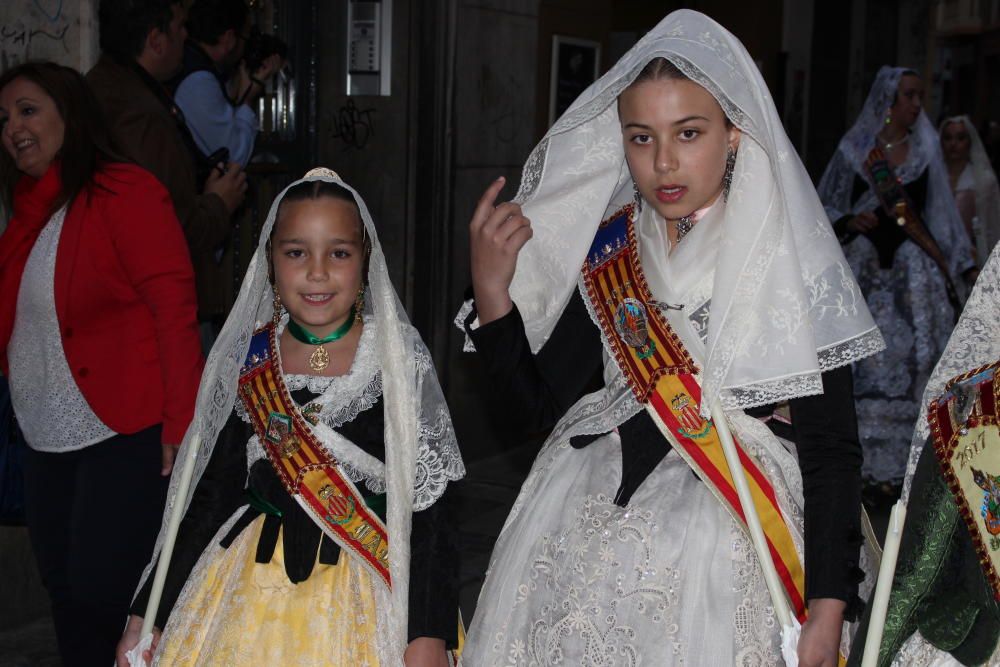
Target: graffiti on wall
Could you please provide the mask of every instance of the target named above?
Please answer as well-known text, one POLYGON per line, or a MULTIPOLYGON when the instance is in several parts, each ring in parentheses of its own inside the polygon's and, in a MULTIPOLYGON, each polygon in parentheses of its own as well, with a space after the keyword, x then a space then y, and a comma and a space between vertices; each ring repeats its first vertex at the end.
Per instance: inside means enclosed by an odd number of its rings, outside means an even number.
POLYGON ((93 41, 88 34, 83 34, 81 27, 88 32, 93 30, 93 23, 89 18, 98 0, 6 0, 0 4, 0 69, 5 69, 29 60, 51 60, 67 65, 83 69, 90 65, 88 50, 93 41))

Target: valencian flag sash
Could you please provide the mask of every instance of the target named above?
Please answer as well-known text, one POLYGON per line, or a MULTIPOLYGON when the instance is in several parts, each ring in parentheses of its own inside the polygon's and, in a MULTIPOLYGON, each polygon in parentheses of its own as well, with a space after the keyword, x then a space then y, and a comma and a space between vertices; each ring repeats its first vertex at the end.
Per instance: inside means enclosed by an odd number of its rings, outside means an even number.
POLYGON ((254 333, 239 381, 239 394, 270 462, 287 491, 304 509, 317 526, 344 550, 357 556, 364 565, 389 587, 390 583, 387 528, 375 512, 367 506, 362 495, 356 487, 340 470, 336 460, 332 458, 309 428, 305 418, 292 399, 278 368, 274 325, 269 324, 254 333))
POLYGON ((929 232, 920 218, 882 148, 876 145, 869 154, 864 164, 865 171, 878 198, 884 213, 898 225, 916 245, 922 249, 935 263, 943 276, 949 301, 953 308, 956 320, 962 309, 951 277, 947 261, 943 252, 929 232))
MULTIPOLYGON (((589 299, 616 360, 637 400, 643 404, 665 437, 746 531, 746 521, 715 425, 700 416, 701 389, 695 364, 665 319, 656 308, 640 265, 633 223, 634 206, 628 205, 601 223, 583 268, 583 275, 589 299)), ((805 621, 804 572, 785 519, 778 505, 773 487, 758 464, 737 441, 737 449, 774 562, 791 604, 800 621, 805 621)))
POLYGON ((982 569, 995 599, 1000 603, 1000 433, 998 421, 998 403, 1000 399, 1000 360, 954 378, 946 386, 944 394, 928 406, 928 417, 934 450, 948 487, 954 496, 960 515, 969 531, 982 569))

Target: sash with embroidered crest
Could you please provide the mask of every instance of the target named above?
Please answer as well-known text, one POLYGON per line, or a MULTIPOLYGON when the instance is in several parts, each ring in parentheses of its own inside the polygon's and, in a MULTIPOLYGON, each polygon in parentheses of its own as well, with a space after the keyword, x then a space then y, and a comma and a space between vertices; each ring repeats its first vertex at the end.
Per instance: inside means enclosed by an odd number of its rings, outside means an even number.
POLYGON ((969 531, 982 569, 995 599, 1000 603, 1000 409, 1000 360, 971 371, 949 381, 942 396, 932 402, 928 409, 928 418, 934 450, 945 479, 958 507, 959 513, 969 531))
MULTIPOLYGON (((676 334, 656 308, 646 306, 654 302, 640 265, 633 221, 634 206, 628 205, 601 223, 583 266, 583 277, 590 301, 616 360, 637 400, 643 404, 663 435, 744 529, 748 529, 728 465, 714 424, 700 416, 701 389, 696 366, 676 334)), ((804 572, 785 519, 778 505, 774 489, 757 462, 737 443, 739 454, 774 562, 792 606, 800 620, 805 620, 804 572)))
POLYGON ((353 554, 387 586, 391 585, 388 560, 388 535, 386 526, 374 511, 367 506, 363 496, 352 482, 341 472, 337 463, 321 445, 293 400, 277 367, 275 332, 273 325, 269 324, 254 333, 239 381, 239 394, 270 462, 285 488, 322 530, 343 549, 353 554))
POLYGON ((897 224, 917 246, 921 248, 935 263, 944 278, 947 294, 957 318, 962 308, 952 281, 947 260, 942 250, 926 228, 882 148, 877 145, 870 152, 864 163, 864 169, 885 214, 897 224))

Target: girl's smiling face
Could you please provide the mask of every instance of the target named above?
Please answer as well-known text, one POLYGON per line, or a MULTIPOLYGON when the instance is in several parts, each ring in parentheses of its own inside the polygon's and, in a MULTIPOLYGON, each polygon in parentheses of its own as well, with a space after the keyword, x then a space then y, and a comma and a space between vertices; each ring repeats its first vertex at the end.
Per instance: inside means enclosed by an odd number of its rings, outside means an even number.
POLYGON ((626 88, 619 97, 619 112, 626 159, 632 176, 641 195, 664 218, 673 220, 687 215, 713 202, 722 192, 727 150, 738 146, 740 130, 728 122, 719 104, 707 90, 690 80, 673 78, 659 78, 640 81, 626 88))
POLYGON ((346 322, 363 283, 364 247, 362 224, 355 206, 350 202, 327 196, 282 204, 271 240, 271 249, 275 286, 282 302, 293 320, 318 337, 325 337, 346 322))

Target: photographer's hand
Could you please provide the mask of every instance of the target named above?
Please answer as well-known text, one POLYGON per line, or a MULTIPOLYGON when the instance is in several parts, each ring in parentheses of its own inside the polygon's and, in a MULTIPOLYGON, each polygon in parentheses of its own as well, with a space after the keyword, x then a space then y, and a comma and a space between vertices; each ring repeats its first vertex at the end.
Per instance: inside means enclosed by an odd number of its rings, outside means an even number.
POLYGON ((285 64, 283 58, 277 54, 273 54, 262 61, 261 65, 254 74, 252 78, 262 82, 266 82, 274 76, 285 64))
POLYGON ((248 71, 245 61, 240 63, 237 74, 236 94, 238 100, 245 104, 252 105, 263 92, 266 82, 274 76, 285 63, 280 55, 274 54, 265 59, 257 70, 251 75, 248 71))

